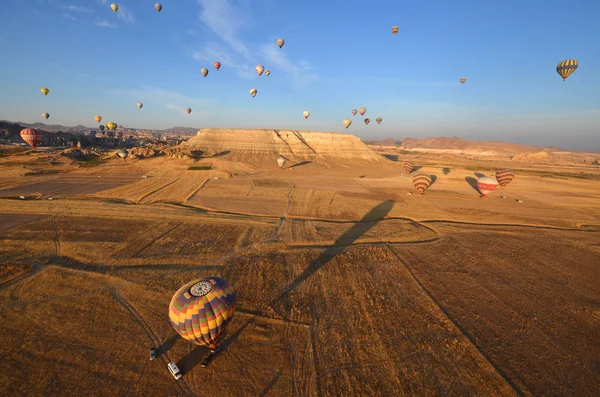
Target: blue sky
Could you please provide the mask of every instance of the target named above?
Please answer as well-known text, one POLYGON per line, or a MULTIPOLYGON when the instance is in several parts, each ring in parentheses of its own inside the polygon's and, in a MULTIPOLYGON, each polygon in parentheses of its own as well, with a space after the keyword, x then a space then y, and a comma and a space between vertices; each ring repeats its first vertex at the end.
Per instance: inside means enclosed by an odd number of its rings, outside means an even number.
POLYGON ((478 0, 378 1, 188 0, 162 0, 163 12, 154 10, 155 0, 115 0, 120 10, 114 14, 108 0, 18 0, 4 6, 0 19, 0 50, 4 59, 0 64, 0 119, 28 122, 42 121, 41 112, 51 113, 47 123, 95 126, 94 115, 130 127, 162 129, 176 126, 228 128, 266 128, 348 132, 362 138, 452 136, 481 140, 501 140, 540 145, 557 145, 568 148, 600 150, 600 30, 598 26, 600 0, 526 0, 484 1, 478 0), (580 68, 564 83, 554 69, 561 60, 577 58, 580 68), (360 116, 352 116, 351 109, 365 106, 372 121, 367 127, 360 116), (273 74, 258 76, 253 68, 260 63, 273 74), (354 122, 347 131, 341 124, 346 117, 354 122), (279 36, 287 41, 281 50, 275 43, 279 36), (206 80, 199 72, 203 66, 210 70, 206 80), (39 92, 42 86, 52 90, 47 97, 39 92), (255 99, 248 93, 252 87, 259 91, 255 99), (301 116, 304 110, 312 112, 308 121, 301 116), (390 32, 395 24, 401 29, 396 36, 390 32), (223 66, 217 72, 212 65, 219 60, 223 66), (458 81, 463 75, 469 80, 462 86, 458 81), (145 104, 141 111, 135 106, 139 100, 145 104), (384 118, 380 126, 374 122, 377 116, 384 118), (183 113, 186 107, 193 108, 190 115, 183 113))

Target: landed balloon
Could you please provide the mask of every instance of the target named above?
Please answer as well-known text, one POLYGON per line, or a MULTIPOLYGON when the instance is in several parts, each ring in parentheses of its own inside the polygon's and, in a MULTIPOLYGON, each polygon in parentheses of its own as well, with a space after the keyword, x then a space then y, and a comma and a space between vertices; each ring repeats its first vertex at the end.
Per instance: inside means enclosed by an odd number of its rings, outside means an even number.
POLYGON ((377 124, 380 124, 382 122, 382 118, 381 117, 377 117, 376 120, 377 124))
POLYGON ((106 129, 110 131, 111 130, 116 130, 117 126, 117 124, 113 122, 110 122, 106 124, 106 129))
POLYGON ((285 157, 281 156, 277 159, 277 162, 280 168, 283 168, 287 161, 287 159, 285 157))
POLYGON ((361 107, 359 110, 359 114, 360 112, 361 116, 364 116, 365 112, 366 114, 366 109, 365 107, 361 107))
POLYGON ((398 26, 394 26, 392 29, 392 33, 395 35, 397 34, 399 30, 398 26))
POLYGON ((365 118, 364 121, 367 126, 370 122, 370 119, 369 118, 365 118))
POLYGON ((569 60, 565 60, 558 64, 556 68, 557 73, 562 77, 564 82, 578 67, 578 61, 573 59, 569 60))
POLYGON ((347 119, 343 120, 343 125, 344 125, 346 129, 352 124, 352 121, 350 119, 347 119))
POLYGON ((514 179, 515 175, 515 173, 511 170, 507 169, 503 169, 498 171, 497 171, 495 175, 497 182, 499 183, 501 187, 505 187, 507 185, 514 179))
POLYGON ((354 116, 359 112, 355 109, 353 109, 352 112, 352 113, 354 116))
POLYGON ((156 3, 154 7, 155 7, 155 9, 159 12, 161 12, 162 8, 162 5, 160 3, 156 3))
POLYGON ((47 119, 51 116, 47 113, 42 113, 42 117, 46 119, 47 119))
POLYGON ((284 39, 280 38, 277 39, 277 45, 280 47, 278 48, 282 48, 285 43, 284 39))
POLYGON ((113 3, 113 4, 110 5, 111 9, 116 13, 119 7, 118 6, 118 5, 113 3))
POLYGON ((119 157, 120 157, 124 159, 128 157, 129 152, 125 149, 120 149, 117 153, 119 157))
POLYGON ((207 68, 202 68, 201 70, 201 74, 206 78, 209 72, 207 68))
POLYGON ((38 130, 30 128, 27 128, 20 131, 20 135, 22 139, 32 147, 35 149, 39 144, 41 142, 42 136, 41 132, 38 130))
POLYGON ((99 123, 100 123, 102 119, 102 117, 100 116, 95 116, 94 118, 98 124, 99 123))
POLYGON ((411 173, 414 167, 415 166, 411 163, 407 161, 406 160, 403 164, 404 171, 407 175, 411 173))
POLYGON ((48 95, 49 91, 49 89, 47 88, 41 88, 40 90, 44 95, 48 95))
POLYGON ((234 290, 225 280, 215 277, 204 277, 192 281, 184 285, 173 295, 169 307, 169 319, 175 330, 185 339, 195 344, 213 349, 218 347, 222 336, 227 326, 232 319, 236 308, 236 295, 234 290))
POLYGON ((308 119, 309 115, 310 117, 310 112, 308 111, 304 111, 303 114, 304 118, 307 119, 308 119))
POLYGON ((494 178, 485 176, 478 179, 477 184, 478 189, 481 194, 482 197, 486 197, 487 195, 493 191, 494 191, 498 184, 498 181, 494 178))
POLYGON ((263 65, 259 65, 261 64, 257 65, 255 69, 259 76, 263 74, 264 69, 263 65))
POLYGON ((251 93, 252 97, 255 97, 257 93, 257 90, 254 88, 250 90, 250 95, 251 93))
POLYGON ((191 113, 192 109, 190 108, 186 108, 186 113, 189 114, 191 113))
POLYGON ((271 72, 270 70, 266 70, 265 73, 266 76, 270 76, 271 72))
POLYGON ((415 187, 417 191, 417 193, 423 195, 425 191, 431 185, 432 181, 431 177, 429 175, 423 174, 417 174, 413 179, 413 184, 415 187))
POLYGON ((463 84, 467 81, 466 77, 462 77, 460 80, 461 84, 463 84))
POLYGON ((143 105, 140 101, 139 103, 138 101, 137 106, 139 109, 142 109, 143 105))
POLYGON ((221 65, 221 63, 219 62, 214 62, 214 66, 217 71, 220 69, 221 65))

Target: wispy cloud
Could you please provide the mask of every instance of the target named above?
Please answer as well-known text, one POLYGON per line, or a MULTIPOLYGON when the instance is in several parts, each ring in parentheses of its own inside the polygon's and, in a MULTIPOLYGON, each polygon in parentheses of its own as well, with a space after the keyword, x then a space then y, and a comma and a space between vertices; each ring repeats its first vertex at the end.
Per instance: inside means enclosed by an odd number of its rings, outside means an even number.
POLYGON ((72 15, 68 13, 66 13, 62 16, 65 18, 73 20, 76 20, 76 18, 72 15))
POLYGON ((118 18, 126 22, 133 24, 135 23, 135 19, 133 15, 128 9, 123 6, 119 5, 119 8, 116 14, 118 18))
POLYGON ((213 101, 199 98, 194 98, 172 91, 156 87, 140 84, 138 89, 120 89, 116 91, 122 95, 127 96, 136 101, 161 104, 168 109, 185 112, 185 108, 189 107, 193 110, 192 114, 206 116, 212 114, 211 107, 214 103, 213 101))
POLYGON ((94 11, 93 9, 87 7, 76 5, 63 5, 62 8, 66 10, 71 12, 90 13, 94 11))
POLYGON ((117 28, 117 25, 108 21, 105 19, 98 19, 94 24, 97 26, 101 27, 112 28, 117 28))
POLYGON ((287 54, 271 43, 262 45, 261 52, 265 59, 267 64, 272 65, 281 70, 290 80, 295 87, 304 87, 318 80, 318 76, 311 71, 314 69, 307 61, 302 61, 294 62, 288 59, 287 54))
POLYGON ((232 68, 236 70, 239 77, 250 79, 255 77, 254 66, 248 62, 244 60, 240 64, 236 61, 230 52, 215 42, 210 41, 205 44, 203 49, 199 50, 193 50, 186 47, 186 50, 191 57, 206 67, 209 67, 213 62, 218 61, 220 62, 228 68, 232 68))
POLYGON ((452 81, 420 81, 412 79, 408 79, 398 78, 400 79, 387 78, 376 76, 364 76, 363 79, 381 83, 401 86, 414 87, 430 87, 434 88, 453 87, 460 85, 460 80, 452 81))
POLYGON ((244 43, 238 37, 239 30, 250 25, 251 18, 249 10, 245 10, 232 4, 227 0, 198 0, 201 7, 200 20, 231 47, 238 53, 248 58, 250 56, 250 52, 244 43))

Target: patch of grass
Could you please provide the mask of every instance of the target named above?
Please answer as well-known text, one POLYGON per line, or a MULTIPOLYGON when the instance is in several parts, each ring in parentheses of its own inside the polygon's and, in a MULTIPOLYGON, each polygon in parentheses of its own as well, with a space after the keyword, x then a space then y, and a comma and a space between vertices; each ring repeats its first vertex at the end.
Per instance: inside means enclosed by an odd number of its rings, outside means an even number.
POLYGON ((363 178, 367 176, 366 175, 363 175, 359 176, 359 178, 363 178))
POLYGON ((197 166, 192 166, 188 167, 188 170, 213 170, 212 166, 208 165, 199 165, 197 166))
POLYGON ((24 176, 41 175, 45 175, 56 174, 62 172, 59 170, 39 170, 37 171, 33 171, 25 173, 24 176))
POLYGON ((106 162, 106 159, 103 158, 99 156, 91 156, 88 158, 84 159, 80 161, 79 167, 84 168, 89 167, 93 167, 98 166, 106 162))

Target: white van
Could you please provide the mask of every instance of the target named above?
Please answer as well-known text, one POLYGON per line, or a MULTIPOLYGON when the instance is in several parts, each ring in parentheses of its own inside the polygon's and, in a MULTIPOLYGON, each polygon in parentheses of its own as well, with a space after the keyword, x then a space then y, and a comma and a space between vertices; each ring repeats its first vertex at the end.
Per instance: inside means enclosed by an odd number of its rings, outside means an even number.
POLYGON ((174 362, 170 362, 168 365, 168 368, 169 370, 176 380, 179 380, 182 376, 182 375, 179 369, 175 363, 174 362))

